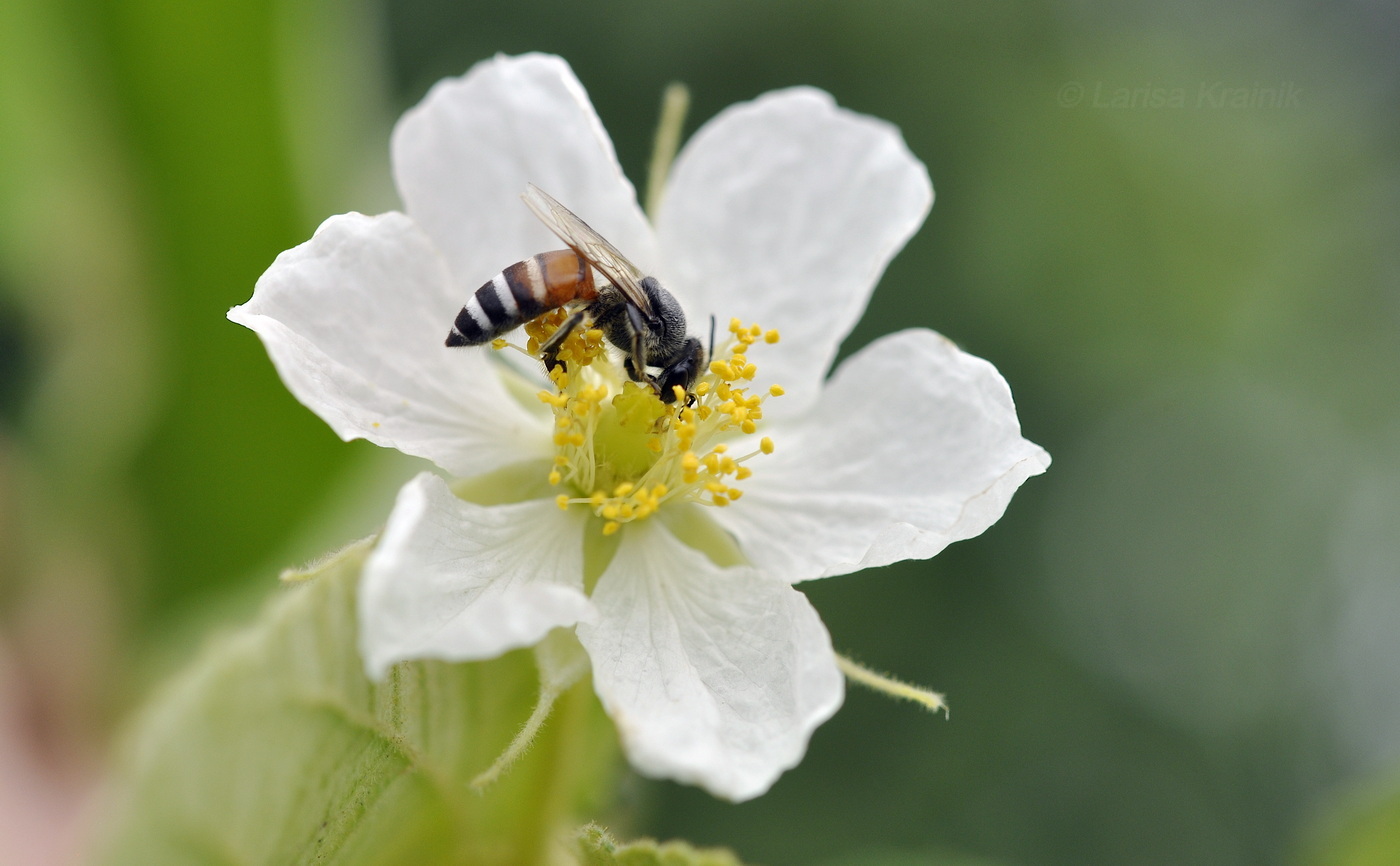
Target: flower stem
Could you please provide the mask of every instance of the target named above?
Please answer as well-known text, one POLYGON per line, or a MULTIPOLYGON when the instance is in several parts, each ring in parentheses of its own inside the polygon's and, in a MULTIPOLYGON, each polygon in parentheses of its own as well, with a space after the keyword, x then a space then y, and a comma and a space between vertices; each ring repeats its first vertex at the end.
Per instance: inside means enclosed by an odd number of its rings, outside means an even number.
POLYGON ((689 90, 684 84, 672 83, 664 91, 660 118, 655 138, 647 182, 646 213, 654 223, 664 194, 666 182, 673 161, 678 150, 681 135, 689 106, 689 90))
POLYGON ((886 675, 878 673, 857 663, 845 656, 836 654, 838 666, 847 678, 854 682, 897 699, 908 700, 919 704, 935 714, 942 709, 946 718, 949 711, 944 695, 930 690, 908 684, 886 675))

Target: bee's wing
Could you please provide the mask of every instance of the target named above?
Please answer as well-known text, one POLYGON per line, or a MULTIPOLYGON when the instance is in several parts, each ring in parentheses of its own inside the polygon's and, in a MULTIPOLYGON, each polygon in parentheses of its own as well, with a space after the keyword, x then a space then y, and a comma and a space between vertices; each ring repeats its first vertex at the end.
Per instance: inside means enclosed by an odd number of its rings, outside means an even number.
POLYGON ((639 282, 646 276, 610 243, 575 214, 551 196, 531 183, 522 197, 525 203, 544 224, 580 256, 604 275, 636 306, 648 317, 654 316, 651 305, 639 282))

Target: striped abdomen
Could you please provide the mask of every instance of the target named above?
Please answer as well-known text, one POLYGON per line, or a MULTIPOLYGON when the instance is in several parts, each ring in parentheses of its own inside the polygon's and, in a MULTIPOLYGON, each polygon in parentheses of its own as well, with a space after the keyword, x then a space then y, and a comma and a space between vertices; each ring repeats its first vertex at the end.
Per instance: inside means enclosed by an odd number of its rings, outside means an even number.
POLYGON ((510 266, 478 289, 459 312, 445 344, 450 347, 482 345, 542 314, 573 301, 592 301, 598 296, 589 264, 570 249, 542 253, 510 266))

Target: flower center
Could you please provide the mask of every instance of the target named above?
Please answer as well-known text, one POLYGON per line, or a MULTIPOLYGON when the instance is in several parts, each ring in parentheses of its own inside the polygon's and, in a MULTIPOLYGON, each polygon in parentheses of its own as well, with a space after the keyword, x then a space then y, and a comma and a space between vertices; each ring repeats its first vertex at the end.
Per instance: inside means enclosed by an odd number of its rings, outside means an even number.
MULTIPOLYGON (((757 343, 777 344, 779 333, 732 319, 727 340, 688 395, 677 388, 676 401, 664 404, 649 386, 630 381, 617 357, 606 347, 602 330, 577 328, 563 343, 558 354, 563 366, 550 372, 555 389, 539 391, 537 397, 553 411, 555 455, 548 481, 571 490, 556 496, 560 508, 587 507, 604 520, 602 532, 611 536, 625 523, 650 517, 666 502, 680 501, 724 508, 744 494, 736 484, 753 474, 747 463, 758 455, 773 453, 773 442, 766 436, 744 454, 738 443, 757 433, 766 399, 784 394, 777 384, 755 395, 750 384, 758 370, 747 354, 757 343)), ((539 348, 568 316, 561 308, 527 323, 528 353, 539 358, 539 348)))

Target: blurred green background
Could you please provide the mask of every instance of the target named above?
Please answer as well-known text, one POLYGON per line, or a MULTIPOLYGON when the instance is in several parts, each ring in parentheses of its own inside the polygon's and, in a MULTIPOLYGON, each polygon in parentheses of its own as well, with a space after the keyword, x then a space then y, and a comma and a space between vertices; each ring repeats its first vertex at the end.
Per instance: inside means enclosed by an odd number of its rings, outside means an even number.
POLYGON ((394 209, 386 149, 391 122, 437 81, 497 52, 548 51, 567 57, 590 94, 632 179, 642 182, 663 86, 679 79, 693 92, 688 132, 724 106, 788 84, 822 86, 847 107, 894 121, 929 168, 938 196, 931 218, 890 268, 846 351, 911 322, 935 328, 998 365, 1015 392, 1025 433, 1056 458, 1048 474, 1029 482, 993 530, 936 558, 805 586, 843 652, 950 694, 950 722, 860 691, 815 737, 806 760, 762 799, 736 807, 682 786, 629 779, 614 817, 632 831, 732 847, 750 862, 771 864, 1119 864, 1400 863, 1400 68, 1398 8, 1381 2, 1208 4, 715 2, 700 4, 294 0, 8 0, 0 6, 0 742, 0 798, 62 823, 98 773, 112 730, 159 678, 187 657, 211 624, 236 620, 274 590, 275 571, 372 530, 413 462, 337 438, 283 389, 255 336, 223 319, 275 257, 332 212, 394 209))

